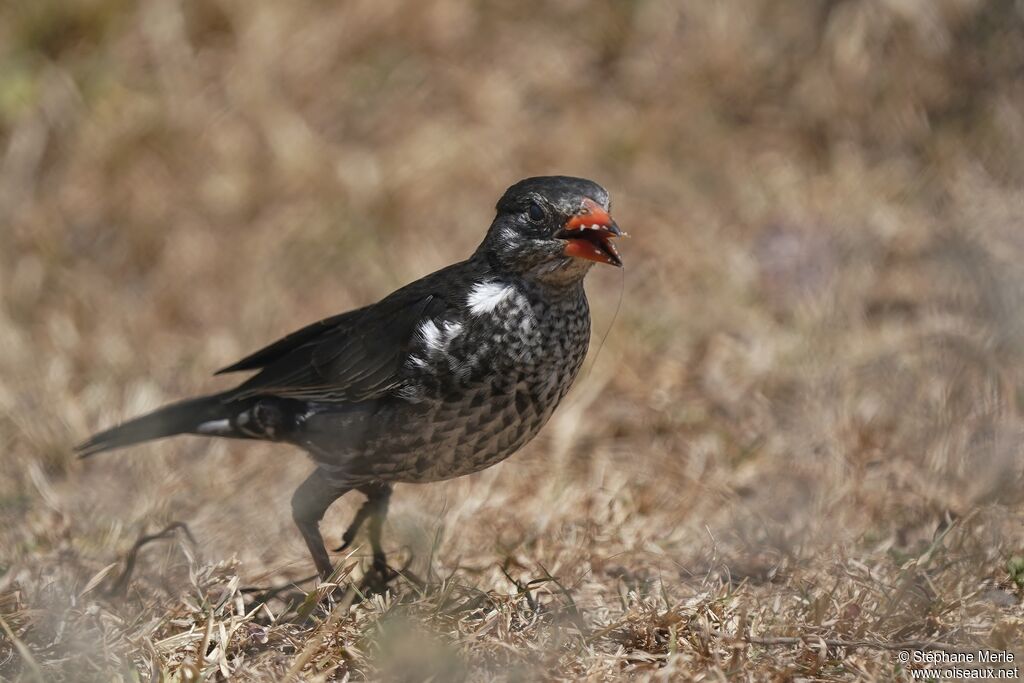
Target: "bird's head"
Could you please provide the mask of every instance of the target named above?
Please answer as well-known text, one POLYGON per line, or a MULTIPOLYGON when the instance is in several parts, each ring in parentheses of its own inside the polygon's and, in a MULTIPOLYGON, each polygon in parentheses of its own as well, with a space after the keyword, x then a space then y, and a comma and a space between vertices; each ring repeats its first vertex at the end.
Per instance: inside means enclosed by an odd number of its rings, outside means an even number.
POLYGON ((622 263, 613 241, 623 235, 610 215, 610 205, 607 191, 595 182, 586 179, 563 176, 525 178, 509 188, 497 204, 497 214, 479 250, 505 270, 542 282, 563 283, 580 280, 595 262, 621 267, 622 263))

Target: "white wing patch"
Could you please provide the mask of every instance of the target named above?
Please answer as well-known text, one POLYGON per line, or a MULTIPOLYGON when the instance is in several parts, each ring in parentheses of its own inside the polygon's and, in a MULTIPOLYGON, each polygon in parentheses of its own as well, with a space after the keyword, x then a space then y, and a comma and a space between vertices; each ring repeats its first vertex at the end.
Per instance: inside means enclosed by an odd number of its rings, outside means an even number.
POLYGON ((225 418, 226 419, 221 419, 204 422, 196 427, 196 431, 201 434, 223 434, 231 432, 230 420, 225 418))
POLYGON ((514 288, 509 285, 505 285, 490 281, 475 284, 467 298, 467 304, 472 314, 481 315, 492 312, 498 305, 514 292, 514 288))
POLYGON ((440 329, 436 325, 433 320, 427 320, 420 325, 419 332, 429 352, 430 351, 442 351, 444 345, 440 329))
POLYGON ((418 327, 418 334, 423 344, 421 355, 411 355, 407 360, 407 365, 412 368, 424 369, 430 366, 430 359, 448 355, 449 347, 453 339, 462 333, 464 327, 461 323, 445 320, 440 328, 433 320, 426 320, 418 327))

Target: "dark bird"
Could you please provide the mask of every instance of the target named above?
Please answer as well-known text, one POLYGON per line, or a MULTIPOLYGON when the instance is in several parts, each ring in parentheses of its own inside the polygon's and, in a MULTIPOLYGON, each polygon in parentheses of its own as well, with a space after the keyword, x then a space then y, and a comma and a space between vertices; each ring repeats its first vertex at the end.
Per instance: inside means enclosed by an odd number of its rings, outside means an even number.
POLYGON ((498 202, 496 216, 477 250, 468 259, 423 277, 369 306, 331 317, 303 328, 218 372, 259 371, 232 390, 172 404, 97 434, 76 448, 83 457, 167 436, 183 434, 285 442, 307 450, 317 467, 292 496, 292 514, 322 578, 333 571, 318 525, 332 502, 355 488, 368 497, 343 537, 343 548, 351 544, 361 525, 367 521, 375 571, 388 571, 380 537, 393 483, 439 481, 475 472, 504 460, 536 435, 568 391, 584 360, 590 336, 590 315, 582 281, 593 263, 623 264, 612 241, 622 234, 611 216, 607 190, 590 180, 556 176, 524 179, 509 188, 498 202))

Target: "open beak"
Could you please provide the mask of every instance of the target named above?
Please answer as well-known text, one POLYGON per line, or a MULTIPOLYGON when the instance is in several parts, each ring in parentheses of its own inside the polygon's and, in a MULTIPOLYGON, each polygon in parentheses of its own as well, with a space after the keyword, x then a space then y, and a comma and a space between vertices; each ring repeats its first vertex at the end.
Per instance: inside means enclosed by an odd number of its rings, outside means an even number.
POLYGON ((563 251, 565 255, 621 267, 622 261, 613 243, 614 238, 626 236, 607 212, 595 201, 585 197, 578 212, 569 219, 555 237, 567 241, 563 251))

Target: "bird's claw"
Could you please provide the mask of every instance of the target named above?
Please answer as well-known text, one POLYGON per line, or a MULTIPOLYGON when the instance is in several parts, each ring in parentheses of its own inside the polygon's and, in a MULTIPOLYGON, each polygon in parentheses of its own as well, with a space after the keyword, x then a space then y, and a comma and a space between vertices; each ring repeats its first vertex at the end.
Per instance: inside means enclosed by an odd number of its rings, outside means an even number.
POLYGON ((391 568, 384 557, 377 556, 379 557, 374 557, 372 564, 372 570, 378 574, 385 582, 388 582, 399 576, 400 572, 391 568))

